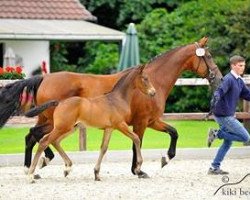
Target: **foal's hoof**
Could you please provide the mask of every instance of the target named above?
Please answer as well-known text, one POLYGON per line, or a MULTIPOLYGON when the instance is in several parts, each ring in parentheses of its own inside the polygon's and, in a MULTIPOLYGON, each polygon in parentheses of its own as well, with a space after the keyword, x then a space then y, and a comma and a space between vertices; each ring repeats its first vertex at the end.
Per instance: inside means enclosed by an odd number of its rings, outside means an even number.
POLYGON ((169 158, 163 157, 162 156, 161 162, 161 166, 162 168, 168 164, 169 162, 169 158))
POLYGON ((138 174, 138 178, 142 178, 145 179, 150 178, 147 173, 146 173, 142 171, 141 170, 138 174))
POLYGON ((34 175, 33 174, 29 174, 31 175, 28 175, 28 181, 30 184, 35 183, 34 175))
POLYGON ((64 171, 64 177, 67 177, 69 174, 71 170, 71 167, 66 167, 64 171))
POLYGON ((29 182, 30 184, 34 184, 35 182, 35 180, 34 179, 30 179, 29 182))
POLYGON ((41 179, 41 176, 39 174, 35 174, 34 177, 34 179, 38 180, 36 179, 41 179))
POLYGON ((42 157, 39 161, 38 165, 40 169, 48 165, 50 161, 50 159, 45 157, 42 157))

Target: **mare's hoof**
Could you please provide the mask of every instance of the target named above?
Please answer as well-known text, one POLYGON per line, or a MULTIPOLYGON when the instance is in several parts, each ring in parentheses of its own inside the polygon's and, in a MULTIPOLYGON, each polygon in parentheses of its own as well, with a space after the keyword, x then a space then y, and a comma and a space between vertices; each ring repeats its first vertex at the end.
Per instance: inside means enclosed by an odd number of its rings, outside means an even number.
POLYGON ((24 173, 27 175, 29 171, 29 168, 26 166, 24 166, 24 173))
POLYGON ((138 178, 142 178, 145 179, 150 178, 147 173, 143 172, 144 171, 140 171, 138 175, 138 178))
POLYGON ((39 174, 35 174, 34 177, 34 179, 38 180, 36 179, 41 179, 41 176, 39 174))
POLYGON ((94 171, 95 181, 101 181, 99 173, 99 170, 98 170, 94 168, 94 171))
POLYGON ((161 166, 162 168, 168 164, 169 161, 170 160, 165 157, 162 157, 161 162, 161 166))

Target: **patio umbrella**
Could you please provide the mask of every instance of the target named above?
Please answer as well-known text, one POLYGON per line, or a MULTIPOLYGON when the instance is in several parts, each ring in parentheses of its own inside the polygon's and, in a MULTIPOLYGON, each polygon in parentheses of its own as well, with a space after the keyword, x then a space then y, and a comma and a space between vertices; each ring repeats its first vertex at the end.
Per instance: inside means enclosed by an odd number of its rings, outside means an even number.
POLYGON ((15 64, 15 54, 13 50, 11 49, 13 48, 7 48, 7 49, 4 55, 4 61, 3 66, 15 66, 16 62, 15 64))
POLYGON ((127 30, 125 39, 123 40, 122 49, 121 53, 118 67, 118 71, 120 71, 129 67, 137 65, 140 63, 139 58, 139 49, 137 33, 134 23, 130 23, 127 30))

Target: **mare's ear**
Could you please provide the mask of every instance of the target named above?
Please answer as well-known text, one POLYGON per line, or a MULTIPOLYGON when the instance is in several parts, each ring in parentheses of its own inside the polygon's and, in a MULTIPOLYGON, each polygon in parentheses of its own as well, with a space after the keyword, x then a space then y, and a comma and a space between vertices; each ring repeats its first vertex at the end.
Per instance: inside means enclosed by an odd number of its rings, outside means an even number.
POLYGON ((140 64, 138 67, 138 68, 140 75, 143 71, 145 67, 145 64, 140 64))
POLYGON ((208 37, 204 36, 206 37, 201 38, 198 43, 200 44, 198 45, 202 48, 205 47, 205 46, 208 41, 208 37))

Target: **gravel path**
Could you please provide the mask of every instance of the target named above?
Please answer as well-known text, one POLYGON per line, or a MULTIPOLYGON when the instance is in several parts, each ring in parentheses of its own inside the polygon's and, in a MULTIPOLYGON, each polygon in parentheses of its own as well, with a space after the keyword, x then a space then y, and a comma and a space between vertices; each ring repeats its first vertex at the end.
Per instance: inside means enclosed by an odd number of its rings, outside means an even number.
POLYGON ((62 200, 66 199, 77 200, 96 200, 115 200, 119 199, 124 200, 159 200, 157 199, 179 200, 226 199, 250 199, 250 175, 238 185, 224 187, 215 196, 214 194, 219 187, 223 185, 225 181, 230 183, 239 181, 250 172, 250 158, 245 159, 226 159, 222 169, 229 171, 230 175, 224 178, 224 182, 222 182, 222 176, 210 176, 206 174, 211 160, 173 160, 166 168, 160 169, 160 161, 148 160, 144 161, 142 170, 146 171, 150 175, 151 179, 139 179, 130 173, 130 162, 103 162, 100 174, 103 181, 98 182, 94 181, 93 168, 95 163, 83 164, 75 164, 71 173, 67 178, 63 178, 63 165, 51 165, 41 170, 36 171, 43 177, 34 184, 29 184, 26 175, 24 175, 22 166, 0 167, 0 200, 18 200, 31 199, 38 200, 43 199, 50 200, 62 200))

